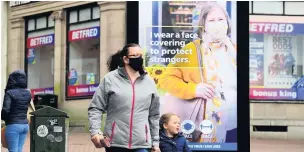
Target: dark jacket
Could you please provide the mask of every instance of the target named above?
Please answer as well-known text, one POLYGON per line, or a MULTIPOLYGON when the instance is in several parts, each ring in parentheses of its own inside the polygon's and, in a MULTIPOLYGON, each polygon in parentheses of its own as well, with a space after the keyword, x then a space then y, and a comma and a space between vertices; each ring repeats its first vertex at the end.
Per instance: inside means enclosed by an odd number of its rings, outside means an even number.
POLYGON ((5 93, 2 110, 1 113, 1 119, 4 120, 6 125, 11 124, 26 124, 28 123, 27 116, 28 106, 31 100, 31 95, 30 91, 26 89, 27 85, 27 79, 26 75, 23 71, 17 70, 9 75, 9 77, 5 91, 5 93))
POLYGON ((161 151, 164 152, 191 152, 190 148, 188 146, 186 138, 180 133, 174 137, 173 138, 169 138, 163 131, 160 131, 160 146, 159 146, 161 151))

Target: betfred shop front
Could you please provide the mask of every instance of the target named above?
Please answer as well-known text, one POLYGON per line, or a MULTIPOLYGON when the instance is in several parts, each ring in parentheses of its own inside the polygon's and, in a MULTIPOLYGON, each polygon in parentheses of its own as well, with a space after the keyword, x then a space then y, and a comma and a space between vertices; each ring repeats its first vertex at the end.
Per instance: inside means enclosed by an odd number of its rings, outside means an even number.
POLYGON ((126 38, 125 16, 126 2, 94 2, 78 1, 72 2, 64 1, 60 2, 54 1, 40 1, 42 2, 29 3, 10 7, 8 11, 8 34, 7 71, 10 73, 18 69, 24 70, 28 76, 28 87, 31 91, 33 96, 36 94, 54 94, 58 95, 58 102, 59 108, 67 112, 71 118, 70 125, 73 126, 74 122, 83 127, 87 124, 87 108, 89 103, 99 84, 99 80, 108 72, 106 64, 109 56, 124 46, 126 38))

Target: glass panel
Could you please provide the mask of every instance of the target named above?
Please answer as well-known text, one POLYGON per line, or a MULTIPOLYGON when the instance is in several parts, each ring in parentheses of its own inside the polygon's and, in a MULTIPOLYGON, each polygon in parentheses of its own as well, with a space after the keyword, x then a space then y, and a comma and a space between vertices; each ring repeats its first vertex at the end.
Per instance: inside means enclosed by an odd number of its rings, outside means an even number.
POLYGON ((79 11, 79 21, 84 21, 92 19, 91 18, 91 9, 89 8, 85 9, 83 9, 79 11))
POLYGON ((99 7, 94 7, 93 10, 93 19, 96 19, 100 17, 100 12, 99 7))
POLYGON ((304 15, 304 2, 287 2, 286 0, 285 5, 285 14, 288 15, 304 15))
POLYGON ((36 20, 32 19, 28 21, 28 31, 35 30, 35 21, 36 20))
POLYGON ((48 18, 48 27, 53 27, 54 25, 54 21, 51 17, 50 15, 48 18))
POLYGON ((252 13, 252 1, 249 1, 249 13, 252 13))
POLYGON ((273 1, 272 2, 268 1, 262 2, 264 1, 253 1, 253 13, 266 14, 283 14, 283 2, 273 1))
POLYGON ((70 12, 70 17, 69 22, 72 23, 76 23, 77 21, 77 11, 74 11, 70 12))
POLYGON ((40 17, 42 18, 38 18, 37 21, 37 28, 36 26, 37 29, 46 28, 46 24, 47 20, 46 19, 48 18, 44 17, 40 17))

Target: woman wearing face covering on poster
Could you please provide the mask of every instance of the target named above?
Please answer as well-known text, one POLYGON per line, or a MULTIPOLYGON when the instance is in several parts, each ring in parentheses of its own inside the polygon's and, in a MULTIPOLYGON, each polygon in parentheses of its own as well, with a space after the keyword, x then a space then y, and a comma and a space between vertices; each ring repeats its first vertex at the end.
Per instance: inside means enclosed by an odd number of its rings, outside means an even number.
POLYGON ((152 78, 149 77, 143 68, 143 53, 140 46, 136 44, 128 44, 123 49, 112 56, 108 62, 108 67, 110 72, 105 75, 94 95, 88 109, 88 115, 90 128, 89 129, 92 139, 92 141, 97 148, 105 147, 107 152, 146 152, 152 148, 152 151, 159 152, 159 124, 160 114, 159 107, 160 105, 158 96, 156 86, 152 78), (100 131, 101 125, 102 113, 107 112, 106 124, 103 132, 100 131))
POLYGON ((163 76, 159 81, 160 88, 167 91, 170 96, 176 97, 176 99, 168 98, 165 96, 161 97, 164 103, 162 112, 173 112, 179 115, 182 120, 192 120, 196 126, 194 131, 190 134, 191 136, 189 140, 193 142, 216 142, 221 143, 226 142, 236 142, 237 130, 237 107, 236 58, 236 48, 229 38, 231 31, 231 23, 227 12, 218 3, 210 3, 201 10, 199 25, 205 28, 198 31, 199 39, 186 45, 182 50, 192 50, 192 54, 178 54, 173 58, 187 58, 189 62, 170 63, 163 76), (212 123, 212 136, 204 136, 202 133, 201 122, 204 120, 210 120, 212 123))

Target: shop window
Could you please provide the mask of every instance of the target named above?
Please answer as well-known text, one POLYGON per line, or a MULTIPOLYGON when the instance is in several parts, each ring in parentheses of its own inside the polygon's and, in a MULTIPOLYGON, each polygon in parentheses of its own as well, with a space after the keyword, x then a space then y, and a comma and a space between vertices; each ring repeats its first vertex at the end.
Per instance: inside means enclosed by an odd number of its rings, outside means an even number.
POLYGON ((53 94, 54 78, 54 71, 53 67, 54 59, 54 28, 47 28, 53 25, 47 25, 52 22, 47 21, 50 14, 45 15, 41 15, 40 17, 34 17, 26 19, 28 27, 26 33, 26 56, 25 60, 26 64, 26 70, 28 78, 28 87, 31 91, 32 95, 40 93, 46 93, 53 94))
POLYGON ((285 14, 292 15, 304 15, 304 2, 290 2, 286 1, 285 4, 285 14))
POLYGON ((304 66, 303 68, 304 60, 303 56, 304 44, 304 17, 286 16, 265 16, 252 15, 250 18, 250 98, 254 100, 304 100, 304 79, 303 74, 304 66))
POLYGON ((253 13, 258 14, 283 14, 283 2, 281 1, 253 1, 253 13), (270 6, 272 7, 269 7, 270 6))
POLYGON ((67 74, 67 98, 72 98, 79 97, 83 98, 91 96, 95 93, 95 91, 99 84, 100 74, 100 32, 99 23, 100 25, 99 17, 93 18, 93 8, 98 8, 99 13, 99 7, 90 6, 88 7, 82 7, 78 10, 68 11, 70 17, 74 17, 74 19, 69 19, 70 23, 68 25, 68 63, 67 68, 69 71, 67 74), (79 16, 79 19, 75 18, 75 16, 79 16))

